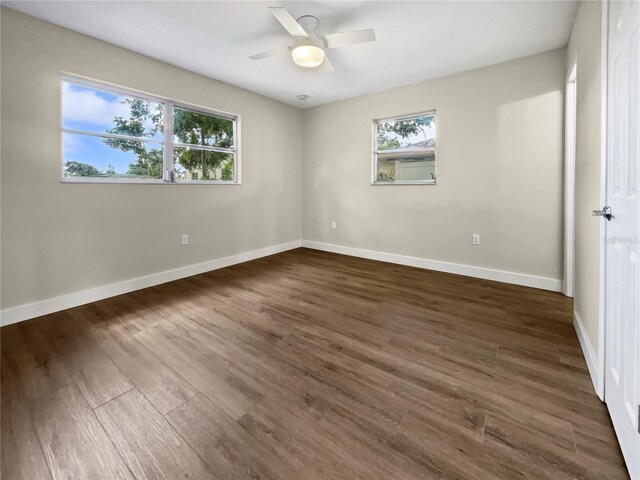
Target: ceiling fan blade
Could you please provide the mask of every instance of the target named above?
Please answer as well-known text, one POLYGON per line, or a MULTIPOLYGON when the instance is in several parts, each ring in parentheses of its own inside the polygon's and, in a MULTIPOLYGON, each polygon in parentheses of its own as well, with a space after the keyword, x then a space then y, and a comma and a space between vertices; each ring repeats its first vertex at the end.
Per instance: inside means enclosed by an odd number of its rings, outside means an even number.
POLYGON ((249 57, 250 59, 255 60, 259 60, 265 58, 283 53, 287 52, 291 49, 288 47, 282 47, 280 48, 260 53, 249 57))
POLYGON ((363 30, 330 34, 323 37, 325 43, 328 48, 332 48, 374 41, 376 41, 375 30, 371 29, 363 30))
POLYGON ((329 73, 334 72, 335 69, 329 59, 328 55, 325 54, 325 57, 319 69, 321 72, 325 73, 329 73))
POLYGON ((297 37, 301 37, 308 38, 309 36, 307 33, 291 14, 289 13, 287 9, 280 7, 269 7, 269 9, 272 14, 292 36, 297 37))

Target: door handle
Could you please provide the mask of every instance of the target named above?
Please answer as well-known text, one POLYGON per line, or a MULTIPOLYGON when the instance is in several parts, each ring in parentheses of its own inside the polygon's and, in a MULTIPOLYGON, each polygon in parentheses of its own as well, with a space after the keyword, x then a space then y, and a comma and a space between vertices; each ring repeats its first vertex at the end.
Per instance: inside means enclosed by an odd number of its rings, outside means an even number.
POLYGON ((593 216, 598 216, 606 218, 609 222, 614 217, 611 210, 611 207, 607 206, 606 206, 601 210, 593 210, 592 213, 593 216))

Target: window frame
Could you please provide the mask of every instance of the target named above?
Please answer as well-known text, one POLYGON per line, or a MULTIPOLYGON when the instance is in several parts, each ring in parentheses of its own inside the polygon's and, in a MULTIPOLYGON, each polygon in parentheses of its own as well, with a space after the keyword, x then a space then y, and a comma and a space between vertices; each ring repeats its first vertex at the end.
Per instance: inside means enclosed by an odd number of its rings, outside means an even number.
POLYGON ((436 109, 424 111, 410 114, 406 114, 388 117, 378 118, 372 120, 372 161, 371 184, 373 186, 413 185, 437 185, 438 176, 437 171, 437 132, 436 135, 436 145, 434 149, 434 172, 437 179, 417 180, 408 180, 383 182, 377 180, 378 154, 384 152, 383 150, 377 150, 377 127, 379 123, 388 122, 392 122, 430 116, 434 116, 437 129, 437 116, 436 109))
POLYGON ((240 115, 213 109, 199 105, 151 94, 134 89, 67 73, 62 73, 60 77, 60 123, 61 143, 60 147, 61 169, 61 183, 137 184, 160 185, 241 185, 240 138, 240 115), (65 128, 64 123, 63 92, 62 85, 66 82, 152 102, 158 103, 164 106, 163 117, 164 121, 163 130, 163 141, 150 138, 95 132, 75 129, 65 128), (63 139, 65 133, 90 136, 101 138, 109 138, 136 141, 146 144, 159 145, 163 148, 163 178, 159 179, 68 176, 64 176, 64 144, 63 139), (173 120, 175 108, 231 120, 233 124, 233 148, 226 148, 186 144, 174 141, 173 120), (234 180, 189 180, 176 178, 173 154, 175 147, 182 147, 233 154, 234 158, 234 180), (166 174, 168 170, 173 172, 169 181, 166 174))

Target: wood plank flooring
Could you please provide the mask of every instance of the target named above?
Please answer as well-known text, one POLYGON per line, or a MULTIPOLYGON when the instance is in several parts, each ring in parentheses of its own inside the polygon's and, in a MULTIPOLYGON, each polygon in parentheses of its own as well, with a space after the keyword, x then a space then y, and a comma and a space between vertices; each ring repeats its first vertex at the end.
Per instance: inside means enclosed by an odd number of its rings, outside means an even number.
POLYGON ((605 406, 596 398, 571 322, 572 301, 555 293, 303 249, 296 250, 124 295, 3 328, 1 332, 2 362, 2 478, 6 480, 65 479, 387 479, 412 480, 445 479, 628 479, 605 406))

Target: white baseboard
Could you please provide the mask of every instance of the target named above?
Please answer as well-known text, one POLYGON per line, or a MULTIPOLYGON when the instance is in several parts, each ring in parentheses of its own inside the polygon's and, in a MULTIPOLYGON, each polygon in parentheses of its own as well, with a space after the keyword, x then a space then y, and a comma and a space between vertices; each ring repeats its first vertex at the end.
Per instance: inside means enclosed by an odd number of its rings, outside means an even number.
POLYGON ((588 337, 582 320, 578 312, 574 310, 573 315, 573 324, 586 362, 595 391, 599 398, 604 401, 604 397, 602 389, 600 388, 601 382, 600 383, 601 376, 604 372, 600 372, 598 357, 588 337))
POLYGON ((70 308, 160 284, 249 261, 300 247, 302 242, 298 240, 246 252, 201 263, 127 280, 43 300, 6 309, 0 312, 0 325, 4 326, 70 308))
POLYGON ((309 248, 364 258, 474 277, 554 291, 561 291, 561 280, 516 273, 400 255, 303 240, 285 243, 188 266, 140 277, 47 299, 6 309, 0 312, 0 325, 4 326, 62 310, 156 285, 241 263, 303 246, 309 248))
POLYGON ((305 240, 302 240, 302 246, 313 249, 386 262, 467 276, 553 291, 561 291, 561 280, 493 269, 432 260, 375 251, 305 240))

